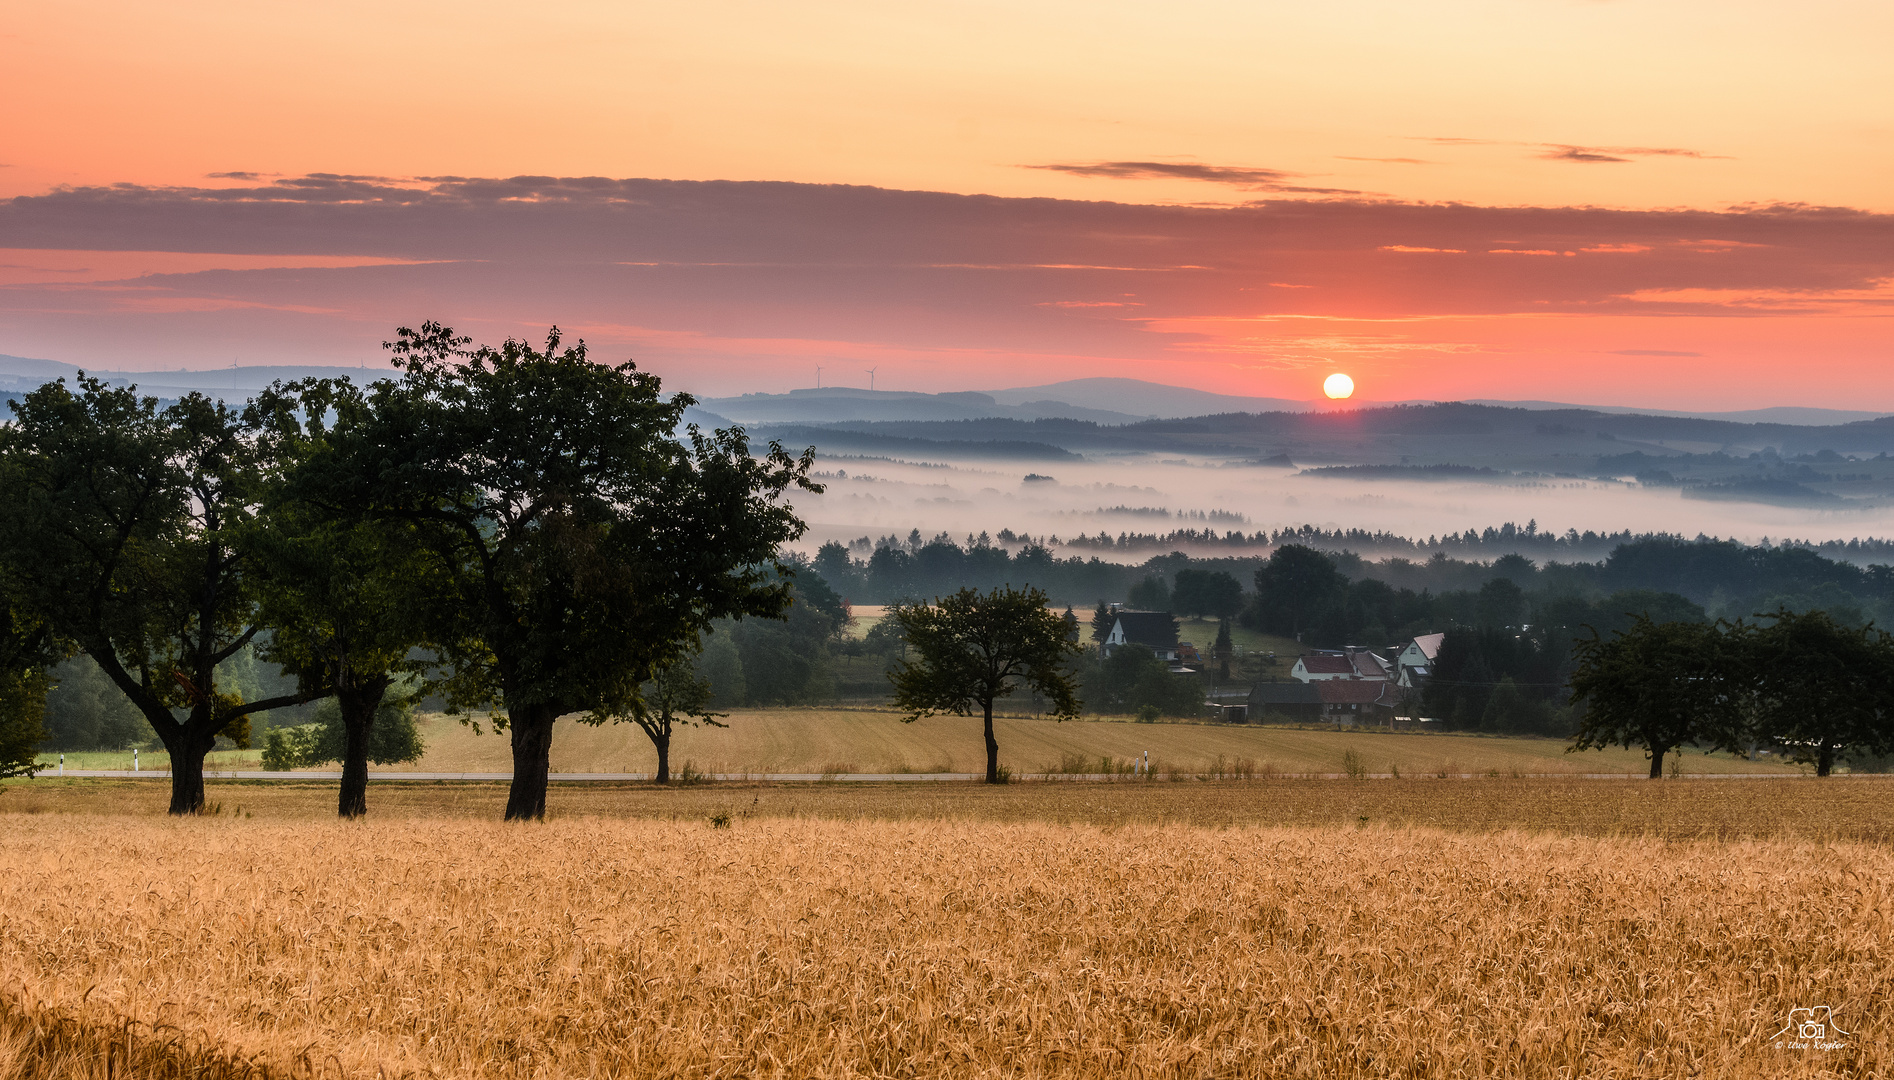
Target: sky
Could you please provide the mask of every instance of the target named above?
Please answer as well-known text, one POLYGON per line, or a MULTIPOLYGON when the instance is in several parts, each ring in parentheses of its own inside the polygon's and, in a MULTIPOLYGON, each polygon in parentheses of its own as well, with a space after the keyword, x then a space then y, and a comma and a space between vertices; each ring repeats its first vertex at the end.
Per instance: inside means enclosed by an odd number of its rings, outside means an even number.
POLYGON ((0 353, 129 370, 281 363, 378 364, 393 327, 436 318, 487 341, 559 325, 609 360, 633 358, 681 388, 720 395, 836 383, 939 392, 1116 374, 1243 395, 1314 398, 1328 373, 1350 373, 1363 400, 1505 398, 1693 409, 1802 405, 1894 410, 1894 184, 1893 8, 1885 4, 1519 0, 1431 3, 547 3, 26 3, 0 33, 0 353))

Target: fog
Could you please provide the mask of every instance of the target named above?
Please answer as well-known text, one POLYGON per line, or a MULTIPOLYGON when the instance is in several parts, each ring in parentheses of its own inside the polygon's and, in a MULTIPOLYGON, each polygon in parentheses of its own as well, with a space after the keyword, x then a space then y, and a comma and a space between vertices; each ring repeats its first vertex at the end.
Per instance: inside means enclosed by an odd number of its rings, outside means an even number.
MULTIPOLYGON (((1416 540, 1503 524, 1536 522, 1540 532, 1663 532, 1756 541, 1789 539, 1815 541, 1894 536, 1894 500, 1853 500, 1844 508, 1816 508, 1686 499, 1678 488, 1586 479, 1498 477, 1483 481, 1350 479, 1206 458, 1141 457, 1061 462, 988 460, 931 464, 837 453, 817 456, 824 494, 798 493, 793 501, 811 529, 798 547, 811 551, 830 539, 843 543, 918 530, 927 538, 944 532, 956 540, 1007 529, 1037 538, 1126 533, 1166 534, 1178 529, 1269 531, 1305 525, 1395 533, 1416 540), (1035 472, 1051 480, 1026 481, 1035 472)), ((1097 554, 1123 561, 1143 561, 1153 550, 1097 554)))

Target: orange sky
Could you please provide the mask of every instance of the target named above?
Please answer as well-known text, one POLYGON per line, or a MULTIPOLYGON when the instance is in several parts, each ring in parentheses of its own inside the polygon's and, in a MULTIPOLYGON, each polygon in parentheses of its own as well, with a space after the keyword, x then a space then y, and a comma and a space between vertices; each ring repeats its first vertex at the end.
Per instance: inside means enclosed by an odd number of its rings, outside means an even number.
MULTIPOLYGON (((1652 224, 1606 212, 1810 205, 1862 210, 1861 235, 1884 238, 1894 203, 1894 99, 1886 74, 1894 12, 1886 3, 1660 3, 1516 0, 1464 3, 641 4, 28 2, 10 7, 0 40, 0 198, 99 189, 114 195, 0 207, 0 352, 119 367, 287 361, 353 362, 386 338, 389 323, 443 315, 496 335, 552 320, 594 327, 601 344, 640 356, 677 382, 719 392, 808 385, 817 359, 889 363, 880 385, 946 390, 1119 373, 1239 392, 1309 397, 1328 370, 1349 369, 1366 397, 1527 397, 1687 408, 1795 403, 1894 409, 1887 316, 1894 269, 1832 222, 1751 239, 1740 216, 1652 224), (1144 275, 1120 288, 1080 269, 955 284, 953 298, 836 278, 837 292, 776 306, 776 284, 691 272, 638 275, 590 292, 503 238, 513 195, 469 202, 464 234, 494 238, 449 252, 380 241, 362 212, 327 233, 235 209, 196 219, 180 208, 318 173, 394 179, 411 191, 416 177, 645 177, 863 185, 910 191, 1172 205, 1452 203, 1496 212, 1420 243, 1398 224, 1334 225, 1350 238, 1252 258, 1193 225, 1199 255, 1165 237, 1168 277, 1138 261, 1150 244, 1122 228, 1090 255, 1144 275), (1584 227, 1508 236, 1498 209, 1594 207, 1584 227), (293 269, 308 295, 280 287, 293 269), (1571 260, 1562 268, 1489 266, 1571 260), (196 233, 152 223, 190 219, 196 233)), ((652 224, 594 262, 702 263, 724 246, 708 211, 651 260, 652 224)), ((862 227, 852 211, 802 239, 812 250, 862 227)), ((1065 204, 1022 203, 1004 212, 1043 230, 1065 204)), ((385 219, 390 236, 430 235, 411 206, 385 219)), ((915 219, 941 250, 902 256, 946 265, 957 240, 915 219)), ((780 264, 800 257, 792 236, 767 253, 780 264)), ((1082 247, 1075 232, 1045 250, 1082 247)))

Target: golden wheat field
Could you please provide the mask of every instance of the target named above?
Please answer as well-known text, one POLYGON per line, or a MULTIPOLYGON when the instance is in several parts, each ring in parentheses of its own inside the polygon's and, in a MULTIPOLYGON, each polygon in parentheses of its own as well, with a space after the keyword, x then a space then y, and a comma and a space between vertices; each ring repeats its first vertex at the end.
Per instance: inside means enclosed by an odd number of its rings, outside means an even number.
MULTIPOLYGON (((1739 1076, 1887 1074, 1894 1040, 1880 1032, 1894 958, 1894 859, 1884 843, 1820 838, 1771 810, 1787 790, 1820 791, 1811 781, 1654 783, 1758 823, 1748 840, 1684 840, 1491 827, 1459 831, 1411 825, 1230 826, 981 819, 973 814, 793 816, 748 789, 685 791, 674 816, 572 816, 512 827, 413 804, 357 824, 235 812, 192 820, 68 811, 12 784, 0 810, 0 1075, 25 1077, 298 1075, 503 1077, 670 1076, 1739 1076), (1830 1005, 1843 1049, 1776 1049, 1770 1042, 1796 1008, 1830 1005)), ((1301 782, 1323 792, 1406 787, 1453 802, 1480 782, 1301 782)), ((1243 785, 1090 786, 1096 792, 1235 791, 1243 785)), ((1629 788, 1616 782, 1570 783, 1569 797, 1629 788)), ((1859 797, 1878 782, 1843 781, 1859 797)))

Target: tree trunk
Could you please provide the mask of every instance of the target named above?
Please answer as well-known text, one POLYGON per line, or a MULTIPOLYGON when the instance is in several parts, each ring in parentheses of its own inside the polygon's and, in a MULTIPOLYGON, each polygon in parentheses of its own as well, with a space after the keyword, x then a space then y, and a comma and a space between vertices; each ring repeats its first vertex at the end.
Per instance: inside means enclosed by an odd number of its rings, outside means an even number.
POLYGON ((349 691, 338 693, 338 703, 345 735, 343 771, 338 798, 338 816, 345 818, 361 817, 367 813, 366 799, 368 744, 377 710, 392 680, 384 677, 368 680, 349 691))
POLYGON ((1651 751, 1651 763, 1649 779, 1658 780, 1662 779, 1663 760, 1666 752, 1664 748, 1653 747, 1651 751))
POLYGON ((657 754, 657 763, 654 782, 658 784, 668 784, 670 777, 668 755, 670 736, 669 730, 651 735, 657 754))
POLYGON ((1831 775, 1835 757, 1835 747, 1824 740, 1819 746, 1817 761, 1817 777, 1827 777, 1831 775))
POLYGON ((558 714, 557 706, 550 703, 537 703, 524 708, 509 710, 513 759, 513 775, 504 817, 507 821, 543 819, 550 771, 549 755, 554 722, 558 714))
POLYGON ((168 731, 160 730, 160 736, 169 754, 172 774, 172 797, 168 813, 172 815, 193 815, 201 813, 205 805, 204 769, 205 757, 214 746, 216 735, 200 724, 188 722, 182 725, 170 725, 168 731))
POLYGON ((998 746, 994 731, 992 699, 984 701, 984 732, 987 755, 987 770, 986 783, 997 784, 1001 782, 998 760, 998 746))

